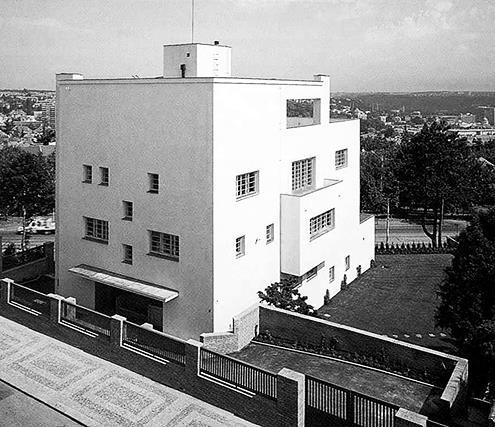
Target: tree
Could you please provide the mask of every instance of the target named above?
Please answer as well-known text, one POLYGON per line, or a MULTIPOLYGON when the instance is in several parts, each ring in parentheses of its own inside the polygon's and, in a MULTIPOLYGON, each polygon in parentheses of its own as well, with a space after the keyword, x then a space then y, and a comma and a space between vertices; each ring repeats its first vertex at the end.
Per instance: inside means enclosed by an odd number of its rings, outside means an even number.
POLYGON ((415 209, 419 209, 421 213, 421 222, 424 233, 430 238, 434 247, 442 242, 442 230, 443 214, 446 209, 461 209, 465 210, 471 207, 474 202, 479 191, 479 185, 474 178, 478 173, 480 166, 477 158, 471 152, 466 140, 462 139, 451 133, 443 123, 433 123, 429 126, 425 124, 422 130, 417 134, 411 137, 405 136, 399 148, 396 164, 396 172, 400 188, 400 205, 415 209), (431 214, 431 229, 427 226, 427 218, 431 214))
POLYGON ((258 295, 260 299, 270 305, 274 305, 275 307, 308 315, 316 316, 317 312, 314 307, 306 303, 308 296, 301 296, 297 288, 297 284, 295 281, 285 280, 281 280, 281 282, 276 282, 265 288, 265 292, 259 291, 258 295))
POLYGON ((55 191, 55 163, 53 154, 46 158, 41 155, 34 155, 15 147, 6 147, 0 151, 0 207, 5 215, 13 215, 29 217, 33 215, 39 215, 51 213, 54 207, 55 191))
POLYGON ((436 321, 438 326, 449 330, 461 354, 471 359, 470 369, 474 369, 478 376, 487 374, 495 381, 495 207, 488 211, 479 213, 475 215, 470 225, 460 234, 459 243, 454 255, 451 266, 446 269, 446 278, 441 285, 438 294, 441 300, 436 313, 436 321))
POLYGON ((55 139, 55 131, 49 128, 47 129, 43 124, 43 133, 38 137, 36 142, 45 145, 47 145, 55 139))

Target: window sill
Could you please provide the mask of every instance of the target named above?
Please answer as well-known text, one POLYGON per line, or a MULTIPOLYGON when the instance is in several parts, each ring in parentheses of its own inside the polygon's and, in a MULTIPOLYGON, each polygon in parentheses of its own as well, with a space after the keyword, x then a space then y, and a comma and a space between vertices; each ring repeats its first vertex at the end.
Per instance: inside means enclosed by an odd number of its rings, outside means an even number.
POLYGON ((91 184, 92 184, 92 180, 83 180, 82 183, 91 184))
POLYGON ((127 216, 120 218, 125 221, 132 221, 133 219, 132 217, 127 216))
POLYGON ((342 169, 347 168, 348 165, 346 164, 347 165, 340 166, 336 166, 335 169, 338 170, 342 169))
POLYGON ((239 201, 247 199, 255 196, 259 194, 259 192, 255 192, 257 193, 252 193, 245 195, 237 197, 236 196, 236 201, 239 201))
POLYGON ((132 261, 126 260, 122 260, 121 262, 125 264, 132 265, 132 261))
POLYGON ((86 236, 81 239, 86 240, 102 244, 108 245, 108 240, 105 240, 92 237, 88 236, 86 236))
POLYGON ((179 257, 175 257, 163 254, 148 252, 147 255, 158 258, 165 259, 176 262, 179 262, 179 257))
POLYGON ((98 185, 100 186, 107 187, 110 185, 107 183, 99 183, 98 185))
POLYGON ((245 254, 246 253, 241 253, 243 254, 236 254, 236 259, 242 258, 245 254))
POLYGON ((157 194, 160 192, 157 190, 148 190, 147 193, 152 194, 157 194))
POLYGON ((330 231, 334 229, 336 227, 331 227, 333 228, 328 228, 324 230, 322 230, 318 232, 313 235, 310 236, 310 242, 326 234, 330 231))

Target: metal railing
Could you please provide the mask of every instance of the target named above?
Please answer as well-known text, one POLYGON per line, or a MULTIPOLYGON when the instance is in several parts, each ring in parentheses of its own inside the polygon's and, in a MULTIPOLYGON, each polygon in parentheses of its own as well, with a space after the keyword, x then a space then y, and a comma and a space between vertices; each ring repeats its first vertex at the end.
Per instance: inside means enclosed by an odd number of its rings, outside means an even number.
POLYGON ((185 366, 185 342, 179 339, 171 337, 160 332, 145 328, 127 321, 123 321, 123 330, 122 343, 126 346, 128 346, 157 358, 173 362, 185 366))
POLYGON ((50 318, 50 304, 51 298, 43 293, 39 292, 18 284, 12 283, 10 286, 9 303, 14 303, 38 314, 50 318))
POLYGON ((306 406, 310 411, 317 412, 316 416, 320 415, 331 425, 352 425, 366 427, 395 427, 395 415, 399 407, 372 397, 361 394, 326 382, 312 377, 306 376, 306 406))
POLYGON ((256 367, 224 355, 219 354, 202 348, 200 351, 200 372, 206 374, 234 385, 238 387, 264 396, 273 399, 277 399, 277 376, 273 374, 256 367))
POLYGON ((87 308, 64 301, 61 301, 61 309, 60 318, 61 322, 69 324, 79 329, 90 332, 97 335, 105 340, 110 341, 110 329, 111 317, 105 315, 87 308))
POLYGON ((45 245, 40 245, 24 251, 16 253, 17 254, 2 257, 2 267, 3 271, 5 271, 16 267, 36 260, 41 259, 46 257, 45 249, 45 245))

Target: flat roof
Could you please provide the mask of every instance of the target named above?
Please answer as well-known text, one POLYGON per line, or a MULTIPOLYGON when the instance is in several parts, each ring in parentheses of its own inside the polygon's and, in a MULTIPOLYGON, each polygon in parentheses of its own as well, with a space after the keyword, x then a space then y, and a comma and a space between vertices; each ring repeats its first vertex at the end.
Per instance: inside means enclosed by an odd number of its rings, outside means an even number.
POLYGON ((106 285, 117 288, 163 302, 168 302, 178 297, 179 293, 175 290, 169 289, 160 285, 147 282, 136 279, 115 273, 99 268, 90 266, 83 264, 79 265, 68 269, 68 271, 81 277, 106 285))
POLYGON ((169 46, 173 47, 174 46, 185 46, 198 45, 213 46, 226 47, 231 48, 231 46, 218 44, 204 43, 180 43, 176 44, 164 44, 163 47, 169 46))
POLYGON ((80 85, 89 84, 127 84, 131 83, 138 84, 182 84, 186 83, 193 84, 212 83, 235 84, 248 84, 289 85, 318 86, 322 86, 323 82, 319 80, 300 80, 288 79, 266 78, 234 77, 187 77, 183 78, 177 77, 148 77, 138 78, 127 77, 123 78, 92 78, 57 80, 57 84, 76 84, 80 85))

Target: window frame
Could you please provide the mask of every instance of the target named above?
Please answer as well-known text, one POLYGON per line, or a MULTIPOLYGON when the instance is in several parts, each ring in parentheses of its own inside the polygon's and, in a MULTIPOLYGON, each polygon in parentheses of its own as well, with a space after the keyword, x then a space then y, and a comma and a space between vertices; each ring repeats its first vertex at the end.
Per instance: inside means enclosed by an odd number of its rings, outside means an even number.
POLYGON ((245 249, 245 235, 241 236, 240 236, 235 239, 235 254, 236 258, 240 258, 242 257, 246 254, 245 249))
POLYGON ((351 264, 350 259, 350 255, 347 255, 345 258, 345 271, 348 271, 350 268, 351 264))
POLYGON ((348 165, 348 150, 346 147, 345 149, 337 150, 335 152, 335 168, 336 170, 346 168, 348 165), (343 153, 343 160, 341 161, 339 157, 341 153, 342 155, 343 153))
POLYGON ((99 243, 108 244, 109 240, 109 223, 108 221, 90 217, 83 216, 84 224, 84 239, 94 241, 99 243))
POLYGON ((149 250, 148 255, 166 259, 178 262, 180 258, 180 236, 168 233, 160 232, 153 230, 148 230, 149 238, 149 250), (156 248, 156 241, 157 237, 159 239, 158 244, 159 250, 155 250, 156 248), (165 250, 168 246, 169 249, 165 250))
POLYGON ((235 188, 236 200, 242 200, 246 198, 254 196, 259 194, 259 170, 253 171, 236 175, 235 188), (254 187, 250 191, 250 188, 252 185, 250 181, 251 177, 253 177, 254 187))
POLYGON ((153 194, 157 194, 159 193, 160 183, 159 174, 157 173, 148 173, 148 191, 146 192, 153 194))
POLYGON ((82 182, 85 183, 91 184, 93 181, 93 169, 92 165, 83 164, 83 178, 82 182))
POLYGON ((318 237, 334 229, 335 227, 335 207, 329 210, 322 213, 311 218, 309 222, 310 240, 316 239, 318 237))
POLYGON ((134 211, 133 206, 133 202, 131 201, 124 200, 122 201, 123 211, 123 215, 122 220, 131 221, 133 220, 133 215, 134 211), (129 208, 130 210, 130 216, 129 213, 129 208))
POLYGON ((329 266, 329 283, 330 283, 334 282, 335 278, 335 266, 331 266, 330 268, 329 266))
POLYGON ((101 167, 100 165, 99 169, 100 173, 100 180, 99 185, 102 186, 109 186, 109 168, 107 167, 101 167))
POLYGON ((122 244, 122 248, 123 252, 122 261, 120 262, 131 265, 133 264, 133 249, 132 245, 124 244, 122 244), (129 255, 130 253, 130 257, 129 255))
POLYGON ((315 174, 316 157, 314 156, 312 157, 294 161, 293 160, 291 168, 292 174, 292 192, 299 192, 314 188, 315 174), (307 172, 303 173, 305 169, 309 172, 309 176, 307 172))
POLYGON ((274 242, 275 238, 274 227, 274 223, 272 223, 266 226, 266 243, 267 245, 273 242, 274 242))

